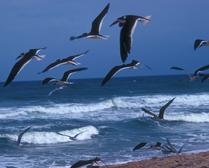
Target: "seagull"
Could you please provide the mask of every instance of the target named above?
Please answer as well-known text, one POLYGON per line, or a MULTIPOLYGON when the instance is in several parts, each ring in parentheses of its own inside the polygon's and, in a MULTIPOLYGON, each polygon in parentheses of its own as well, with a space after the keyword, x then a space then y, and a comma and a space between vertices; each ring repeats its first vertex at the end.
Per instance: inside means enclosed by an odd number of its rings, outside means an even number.
POLYGON ((83 33, 82 35, 75 37, 74 36, 70 37, 70 40, 73 40, 83 38, 101 39, 107 39, 108 37, 109 36, 101 35, 100 32, 102 26, 103 20, 109 9, 110 4, 108 3, 104 9, 102 11, 95 19, 92 23, 91 31, 88 33, 83 33))
POLYGON ((64 85, 68 85, 72 83, 70 82, 68 82, 69 77, 73 74, 80 71, 86 70, 89 69, 85 67, 83 68, 77 68, 66 71, 63 75, 62 79, 59 79, 61 80, 51 77, 46 78, 42 81, 42 85, 45 85, 52 82, 57 85, 59 85, 63 86, 64 85))
POLYGON ((5 87, 13 81, 15 77, 24 67, 25 66, 33 59, 31 58, 35 58, 37 61, 41 61, 44 57, 44 55, 40 55, 38 54, 42 49, 46 49, 46 47, 44 48, 30 49, 27 53, 23 53, 19 56, 17 58, 18 61, 17 62, 13 67, 5 83, 4 82, 4 87, 5 87))
POLYGON ((90 51, 88 50, 82 53, 77 54, 72 56, 66 57, 68 58, 58 59, 54 62, 48 65, 41 73, 43 73, 55 68, 55 67, 59 67, 57 66, 68 64, 79 65, 79 63, 75 61, 76 59, 81 57, 88 53, 90 51))
POLYGON ((31 126, 30 126, 26 128, 18 135, 17 144, 18 145, 20 145, 21 141, 22 138, 25 133, 31 129, 31 126))
POLYGON ((101 86, 105 85, 115 74, 122 70, 127 69, 134 68, 132 69, 136 68, 136 66, 140 64, 138 61, 134 60, 132 60, 132 62, 128 64, 124 64, 113 67, 107 74, 104 78, 101 84, 101 86))
POLYGON ((204 46, 209 46, 209 41, 207 40, 197 39, 196 41, 195 39, 194 46, 194 50, 196 50, 196 49, 201 47, 204 46))
POLYGON ((165 105, 160 108, 159 115, 157 115, 150 111, 144 108, 141 108, 144 112, 152 116, 153 116, 154 119, 158 119, 163 120, 164 119, 164 115, 165 111, 169 106, 175 99, 174 97, 173 99, 172 99, 165 104, 165 105))
POLYGON ((59 132, 56 132, 58 135, 65 136, 69 138, 69 139, 73 141, 77 140, 77 137, 81 134, 85 132, 82 132, 75 134, 77 135, 72 136, 66 135, 59 132))
POLYGON ((95 157, 95 158, 88 160, 81 160, 72 165, 71 168, 80 168, 80 167, 92 164, 96 163, 102 160, 98 157, 95 157))
POLYGON ((110 26, 112 26, 118 23, 120 28, 121 26, 122 28, 120 32, 120 53, 122 62, 125 62, 127 58, 131 51, 132 41, 133 37, 132 37, 136 27, 138 21, 142 22, 144 24, 148 23, 150 21, 151 17, 152 16, 147 16, 143 17, 143 16, 130 15, 127 15, 117 18, 117 20, 113 22, 110 26))
POLYGON ((133 151, 140 149, 143 147, 148 143, 145 142, 143 142, 139 144, 134 147, 133 151))

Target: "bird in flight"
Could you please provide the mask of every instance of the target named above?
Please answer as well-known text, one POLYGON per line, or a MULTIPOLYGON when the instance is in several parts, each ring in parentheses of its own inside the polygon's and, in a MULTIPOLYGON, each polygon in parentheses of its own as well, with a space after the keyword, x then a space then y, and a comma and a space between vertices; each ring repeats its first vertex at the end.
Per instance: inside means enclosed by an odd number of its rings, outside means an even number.
POLYGON ((76 36, 72 36, 71 35, 70 40, 73 40, 82 38, 101 39, 106 39, 110 36, 102 35, 101 36, 100 32, 105 15, 109 12, 108 11, 110 6, 109 2, 104 9, 102 11, 95 19, 92 23, 91 30, 89 33, 83 33, 82 35, 75 37, 76 36))
POLYGON ((155 114, 149 110, 148 110, 145 108, 141 108, 144 112, 150 115, 155 119, 163 120, 164 119, 164 115, 165 111, 175 99, 174 97, 173 99, 169 100, 165 105, 160 108, 159 113, 158 115, 155 114))
POLYGON ((43 73, 55 68, 60 66, 63 65, 70 64, 75 65, 79 65, 79 63, 75 61, 77 59, 83 56, 89 52, 88 50, 82 53, 77 54, 72 56, 66 57, 68 58, 58 59, 54 62, 48 65, 41 73, 43 73))
POLYGON ((130 55, 132 44, 133 38, 133 34, 137 25, 138 21, 142 22, 144 24, 149 23, 147 22, 151 21, 151 16, 147 16, 143 17, 143 16, 130 15, 127 15, 120 17, 109 26, 112 26, 116 24, 119 24, 119 27, 123 27, 122 28, 120 32, 120 53, 121 59, 123 63, 125 62, 128 56, 129 53, 130 55))
POLYGON ((103 86, 115 75, 122 70, 127 69, 134 68, 132 69, 136 68, 136 66, 140 64, 138 61, 134 60, 132 60, 132 62, 128 64, 124 64, 113 67, 107 74, 102 81, 101 86, 103 86))
POLYGON ((33 59, 31 58, 35 58, 37 61, 41 61, 44 57, 43 55, 39 55, 39 53, 42 49, 46 49, 46 47, 44 48, 30 49, 27 53, 23 53, 19 56, 17 58, 18 61, 17 62, 13 67, 5 83, 4 82, 4 87, 5 87, 11 83, 19 72, 33 59))

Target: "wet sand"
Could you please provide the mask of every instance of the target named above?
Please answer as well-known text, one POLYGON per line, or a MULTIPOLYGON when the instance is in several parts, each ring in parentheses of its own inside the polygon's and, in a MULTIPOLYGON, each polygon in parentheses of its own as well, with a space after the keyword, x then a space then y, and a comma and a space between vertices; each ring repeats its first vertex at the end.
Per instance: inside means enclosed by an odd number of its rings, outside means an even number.
POLYGON ((202 153, 189 154, 185 154, 173 156, 164 157, 160 158, 153 158, 149 160, 138 161, 134 162, 130 162, 125 164, 111 165, 103 167, 104 168, 209 168, 209 152, 200 152, 202 153))

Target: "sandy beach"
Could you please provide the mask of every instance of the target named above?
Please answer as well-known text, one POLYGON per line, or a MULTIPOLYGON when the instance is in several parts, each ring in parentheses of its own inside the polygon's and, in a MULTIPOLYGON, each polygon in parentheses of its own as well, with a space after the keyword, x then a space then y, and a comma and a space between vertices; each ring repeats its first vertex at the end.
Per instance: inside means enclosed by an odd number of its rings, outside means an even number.
POLYGON ((124 164, 113 165, 105 166, 107 168, 209 168, 209 152, 200 152, 202 153, 189 154, 185 154, 173 156, 164 157, 160 158, 153 158, 149 160, 145 160, 141 161, 131 162, 124 164))

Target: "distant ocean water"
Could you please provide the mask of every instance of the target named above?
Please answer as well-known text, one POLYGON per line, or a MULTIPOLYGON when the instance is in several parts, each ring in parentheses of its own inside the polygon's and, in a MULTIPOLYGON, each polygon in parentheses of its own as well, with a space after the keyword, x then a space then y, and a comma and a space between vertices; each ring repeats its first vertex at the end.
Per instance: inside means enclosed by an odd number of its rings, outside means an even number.
POLYGON ((184 151, 188 152, 196 150, 209 150, 209 81, 202 84, 199 80, 189 82, 186 76, 157 76, 155 77, 144 77, 116 78, 112 80, 104 87, 100 87, 100 79, 73 80, 74 84, 67 88, 56 92, 50 96, 47 94, 56 87, 54 86, 42 86, 40 82, 14 82, 12 85, 5 88, 1 87, 0 106, 0 168, 12 166, 22 168, 68 167, 80 159, 87 159, 99 156, 103 159, 104 163, 115 163, 148 158, 162 155, 161 151, 143 150, 132 152, 133 147, 138 143, 143 142, 155 143, 157 141, 165 142, 165 138, 169 138, 173 143, 179 146, 185 143, 184 151), (157 112, 161 106, 173 97, 177 97, 167 110, 165 114, 165 121, 159 122, 153 120, 141 111, 141 107, 150 107, 153 111, 157 112), (15 142, 19 131, 28 126, 32 126, 32 129, 24 135, 21 146, 17 146, 15 142), (64 134, 73 135, 82 132, 78 137, 78 141, 71 141, 66 137, 56 134, 56 132, 60 132, 64 134))

